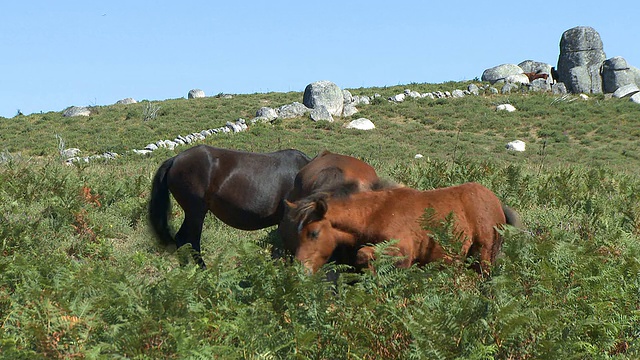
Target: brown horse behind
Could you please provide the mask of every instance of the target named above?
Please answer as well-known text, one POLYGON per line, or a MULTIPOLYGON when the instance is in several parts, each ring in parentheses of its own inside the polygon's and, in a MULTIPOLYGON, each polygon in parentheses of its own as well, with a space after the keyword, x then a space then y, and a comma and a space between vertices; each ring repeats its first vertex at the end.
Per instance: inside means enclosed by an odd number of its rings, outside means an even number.
MULTIPOLYGON (((287 197, 288 202, 294 202, 315 193, 331 194, 342 189, 344 184, 348 183, 355 187, 352 191, 364 191, 373 189, 380 181, 374 168, 365 162, 353 157, 334 153, 324 150, 299 171, 295 178, 293 188, 287 197)), ((285 208, 285 215, 279 225, 278 231, 283 241, 283 247, 293 255, 297 249, 297 223, 293 223, 287 220, 286 207, 285 208)), ((340 263, 346 261, 346 257, 355 256, 355 249, 351 251, 340 247, 335 260, 340 263)))
POLYGON ((433 240, 428 231, 423 228, 421 219, 427 208, 435 210, 433 220, 443 220, 452 212, 455 220, 455 230, 462 242, 461 253, 464 257, 479 255, 480 265, 476 270, 488 271, 501 247, 501 238, 496 228, 504 224, 518 225, 518 218, 515 212, 502 204, 490 190, 475 182, 457 186, 426 191, 420 191, 406 187, 356 193, 342 197, 333 197, 322 194, 313 195, 296 203, 287 202, 289 220, 298 224, 298 231, 296 256, 310 271, 315 272, 324 264, 337 246, 350 246, 359 248, 358 260, 369 260, 374 253, 370 245, 393 239, 397 240, 395 255, 404 257, 399 266, 408 267, 415 263, 424 264, 437 260, 452 261, 455 257, 433 240))
POLYGON ((355 183, 360 190, 369 190, 373 184, 378 183, 379 179, 377 174, 374 168, 365 162, 353 157, 339 154, 324 150, 299 171, 294 181, 294 187, 287 198, 290 201, 296 201, 313 193, 337 188, 346 183, 355 183))

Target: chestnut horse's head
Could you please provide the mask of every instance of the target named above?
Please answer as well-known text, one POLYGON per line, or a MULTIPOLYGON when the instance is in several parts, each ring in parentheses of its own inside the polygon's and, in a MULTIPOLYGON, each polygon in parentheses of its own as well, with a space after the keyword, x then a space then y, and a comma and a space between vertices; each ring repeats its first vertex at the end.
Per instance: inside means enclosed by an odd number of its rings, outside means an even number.
POLYGON ((327 217, 328 205, 327 201, 329 194, 320 192, 295 203, 285 201, 286 206, 285 215, 289 224, 296 226, 295 233, 295 256, 310 272, 314 273, 324 264, 328 261, 339 242, 340 232, 332 227, 331 223, 327 217))
MULTIPOLYGON (((325 193, 322 197, 326 197, 330 194, 350 192, 370 190, 376 187, 380 180, 372 166, 361 160, 354 157, 339 154, 324 150, 298 172, 295 178, 293 187, 287 197, 290 205, 314 194, 325 193)), ((297 236, 299 221, 291 221, 288 214, 292 212, 291 206, 284 206, 284 215, 278 227, 278 231, 282 240, 282 247, 293 255, 297 252, 297 236)), ((309 204, 318 197, 308 199, 304 204, 309 204)))

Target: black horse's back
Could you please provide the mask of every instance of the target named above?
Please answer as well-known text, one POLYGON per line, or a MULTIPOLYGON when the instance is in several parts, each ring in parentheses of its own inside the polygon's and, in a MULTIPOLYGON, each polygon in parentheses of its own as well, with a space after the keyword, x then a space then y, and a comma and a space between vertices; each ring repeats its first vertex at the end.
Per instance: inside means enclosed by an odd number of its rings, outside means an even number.
POLYGON ((172 157, 164 162, 157 171, 153 179, 152 185, 151 196, 149 203, 149 218, 152 229, 159 244, 165 247, 175 244, 175 240, 171 234, 170 228, 168 222, 168 216, 171 208, 167 177, 167 173, 173 164, 175 157, 172 157))

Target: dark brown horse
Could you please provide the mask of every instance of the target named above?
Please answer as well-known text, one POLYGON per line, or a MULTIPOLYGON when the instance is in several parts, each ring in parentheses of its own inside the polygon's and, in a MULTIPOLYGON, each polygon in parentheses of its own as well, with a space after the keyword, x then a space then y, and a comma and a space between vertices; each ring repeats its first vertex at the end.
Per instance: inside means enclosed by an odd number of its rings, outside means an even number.
POLYGON ((357 263, 367 262, 373 255, 373 249, 370 245, 393 239, 398 241, 392 254, 402 256, 399 266, 408 267, 415 263, 424 264, 441 259, 447 262, 453 261, 457 256, 446 252, 444 248, 432 238, 429 231, 425 230, 421 221, 426 209, 433 209, 432 221, 441 222, 451 213, 454 217, 454 232, 462 242, 461 256, 479 255, 480 263, 475 269, 486 273, 500 249, 502 240, 496 228, 504 224, 518 225, 518 216, 514 211, 503 205, 489 189, 477 183, 468 183, 457 186, 426 191, 421 191, 404 187, 356 193, 342 197, 332 197, 325 194, 316 194, 294 203, 287 202, 289 220, 298 224, 298 231, 296 256, 310 271, 315 272, 326 262, 336 247, 342 245, 359 247, 357 263))
POLYGON ((154 177, 149 205, 149 217, 152 228, 160 244, 167 246, 175 244, 178 248, 186 244, 192 244, 194 261, 204 268, 205 264, 200 254, 200 239, 205 215, 209 211, 229 226, 244 230, 257 230, 278 224, 284 213, 284 200, 293 187, 295 177, 299 170, 309 163, 310 158, 300 151, 291 149, 268 153, 255 153, 224 149, 201 145, 189 149, 165 161, 157 171, 154 177), (183 210, 185 215, 183 223, 174 238, 171 234, 168 222, 170 207, 170 192, 183 210))
MULTIPOLYGON (((374 168, 365 162, 353 157, 334 153, 324 150, 308 164, 302 168, 295 178, 294 187, 287 198, 288 202, 295 202, 314 193, 321 192, 331 194, 335 191, 343 188, 346 183, 352 184, 356 187, 351 191, 360 191, 369 190, 380 181, 374 168)), ((283 242, 284 248, 292 254, 296 252, 297 224, 290 223, 285 215, 277 228, 283 242)), ((344 252, 338 257, 345 257, 344 252)))

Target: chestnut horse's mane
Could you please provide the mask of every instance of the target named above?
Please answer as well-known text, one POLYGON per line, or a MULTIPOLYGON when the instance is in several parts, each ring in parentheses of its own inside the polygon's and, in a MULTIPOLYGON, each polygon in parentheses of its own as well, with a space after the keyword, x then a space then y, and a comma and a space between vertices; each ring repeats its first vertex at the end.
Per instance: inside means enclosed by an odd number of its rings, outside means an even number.
MULTIPOLYGON (((352 195, 361 191, 360 185, 356 182, 346 182, 338 186, 320 191, 312 194, 298 201, 290 216, 295 223, 299 224, 310 216, 316 208, 316 204, 319 202, 325 202, 330 199, 345 199, 352 195)), ((399 187, 400 185, 389 180, 379 179, 372 184, 368 190, 371 191, 377 191, 399 187)))

